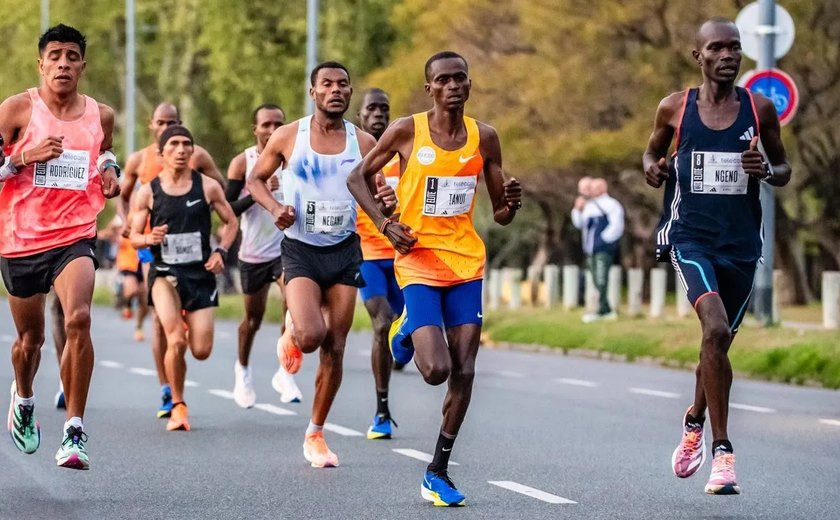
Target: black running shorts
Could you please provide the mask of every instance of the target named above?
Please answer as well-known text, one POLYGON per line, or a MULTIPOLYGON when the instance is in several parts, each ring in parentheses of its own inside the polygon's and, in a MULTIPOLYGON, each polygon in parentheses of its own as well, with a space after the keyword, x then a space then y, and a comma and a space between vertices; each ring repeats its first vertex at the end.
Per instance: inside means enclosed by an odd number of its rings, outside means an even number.
POLYGON ((287 285, 293 278, 301 277, 313 280, 323 289, 336 285, 345 285, 364 288, 365 284, 361 274, 362 252, 358 235, 352 234, 347 239, 333 246, 314 246, 286 237, 281 244, 284 280, 287 285))
POLYGON ((181 266, 159 265, 152 264, 149 271, 148 282, 148 297, 149 305, 153 306, 152 290, 157 278, 162 278, 175 287, 181 301, 181 306, 183 310, 190 312, 210 307, 218 307, 218 293, 215 275, 204 268, 201 264, 187 267, 181 266))
POLYGON ((77 258, 88 257, 93 261, 94 270, 99 266, 95 256, 96 243, 94 239, 84 239, 70 245, 23 257, 9 258, 0 258, 0 271, 6 287, 10 295, 20 298, 26 298, 39 294, 47 294, 57 278, 68 264, 77 258))
POLYGON ((239 260, 239 267, 242 290, 244 294, 253 294, 258 292, 268 285, 278 280, 282 275, 282 257, 279 257, 272 261, 261 263, 251 263, 239 260))

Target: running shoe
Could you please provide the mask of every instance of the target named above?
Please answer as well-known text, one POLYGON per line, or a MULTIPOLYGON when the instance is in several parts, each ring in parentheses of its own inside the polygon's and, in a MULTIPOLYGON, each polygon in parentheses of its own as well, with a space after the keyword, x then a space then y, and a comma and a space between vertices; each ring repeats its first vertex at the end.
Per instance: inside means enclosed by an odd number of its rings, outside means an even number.
POLYGON ((54 401, 56 409, 66 409, 66 401, 63 386, 60 385, 59 389, 55 395, 54 401))
POLYGON ((704 463, 706 459, 706 448, 704 440, 704 428, 701 424, 699 427, 688 427, 686 424, 686 417, 692 408, 690 406, 684 416, 682 421, 683 429, 682 439, 672 455, 672 469, 675 475, 679 478, 687 478, 696 473, 704 463))
POLYGON ((243 367, 237 359, 234 367, 235 379, 235 383, 233 392, 234 400, 239 407, 246 408, 250 408, 254 406, 256 402, 256 396, 249 367, 243 367))
POLYGON ((34 417, 34 405, 21 405, 15 406, 15 399, 16 385, 13 380, 11 388, 11 396, 8 417, 8 429, 13 442, 18 449, 24 453, 31 454, 37 450, 40 444, 40 424, 34 417))
POLYGON ((290 313, 287 311, 285 317, 285 329, 277 344, 277 353, 280 364, 289 374, 295 374, 299 371, 303 358, 303 354, 297 345, 294 344, 292 337, 292 322, 290 313))
POLYGON ((121 314, 123 319, 125 320, 129 320, 133 318, 133 311, 131 307, 124 307, 121 314))
POLYGON ((162 403, 157 413, 157 418, 166 418, 170 417, 173 406, 171 391, 170 385, 162 385, 161 396, 162 403))
POLYGON ((134 340, 137 342, 142 342, 145 340, 145 336, 144 332, 141 327, 137 329, 135 329, 134 336, 134 340))
POLYGON ((414 353, 413 343, 410 334, 406 334, 402 329, 407 320, 407 312, 405 306, 401 314, 391 325, 389 331, 388 340, 393 359, 396 364, 407 365, 411 360, 414 353))
POLYGON ((396 371, 400 372, 404 370, 405 364, 401 363, 399 363, 395 361, 393 364, 393 370, 396 371))
POLYGON ((465 496, 457 489, 452 481, 449 477, 447 471, 437 473, 427 470, 425 474, 421 488, 421 496, 426 500, 433 502, 435 506, 447 507, 450 506, 465 506, 465 496))
POLYGON ((190 431, 190 425, 188 419, 188 410, 185 403, 179 403, 172 408, 171 416, 166 426, 167 431, 175 431, 177 430, 190 431))
POLYGON ((706 494, 725 495, 729 495, 740 494, 740 488, 737 483, 734 469, 735 455, 731 453, 718 453, 713 458, 711 475, 705 487, 706 494))
POLYGON ((87 435, 83 432, 82 428, 69 426, 65 432, 63 441, 55 456, 57 465, 65 468, 81 470, 88 470, 90 466, 90 461, 85 449, 85 444, 88 439, 87 435))
POLYGON ((329 450, 323 436, 323 432, 316 432, 305 435, 305 441, 303 445, 303 453, 306 460, 310 462, 313 468, 339 467, 339 460, 336 454, 329 450))
POLYGON ((391 425, 398 426, 396 422, 391 418, 389 414, 378 414, 373 418, 372 423, 367 432, 367 438, 372 440, 375 439, 392 439, 392 429, 391 425))
POLYGON ((272 387, 280 394, 280 399, 282 403, 298 403, 302 401, 302 394, 292 375, 287 373, 281 365, 271 380, 272 387))

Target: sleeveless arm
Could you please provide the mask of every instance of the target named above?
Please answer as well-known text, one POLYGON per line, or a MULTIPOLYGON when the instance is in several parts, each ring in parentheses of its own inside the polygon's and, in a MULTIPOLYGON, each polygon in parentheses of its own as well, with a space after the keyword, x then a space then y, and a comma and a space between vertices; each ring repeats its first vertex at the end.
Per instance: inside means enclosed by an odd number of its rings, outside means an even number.
POLYGON ((255 202, 253 198, 250 194, 244 197, 240 198, 240 194, 245 186, 246 163, 244 154, 240 153, 230 163, 227 174, 228 178, 228 183, 225 189, 225 197, 237 217, 249 209, 255 202))
POLYGON ((151 188, 148 184, 141 187, 136 196, 132 202, 131 214, 130 231, 129 238, 132 246, 137 249, 140 249, 148 246, 146 236, 144 232, 149 217, 152 194, 151 188))

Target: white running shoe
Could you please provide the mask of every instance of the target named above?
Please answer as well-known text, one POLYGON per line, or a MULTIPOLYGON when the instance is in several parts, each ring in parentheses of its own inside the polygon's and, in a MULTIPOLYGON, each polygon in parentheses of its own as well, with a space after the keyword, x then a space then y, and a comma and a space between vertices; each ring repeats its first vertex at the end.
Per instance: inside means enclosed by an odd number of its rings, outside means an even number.
POLYGON ((237 359, 234 366, 235 382, 233 393, 236 404, 243 408, 250 408, 254 406, 256 402, 256 396, 249 367, 243 367, 237 359))
POLYGON ((280 394, 281 403, 301 402, 302 398, 302 394, 295 381, 294 376, 285 371, 281 365, 271 380, 274 389, 280 394))

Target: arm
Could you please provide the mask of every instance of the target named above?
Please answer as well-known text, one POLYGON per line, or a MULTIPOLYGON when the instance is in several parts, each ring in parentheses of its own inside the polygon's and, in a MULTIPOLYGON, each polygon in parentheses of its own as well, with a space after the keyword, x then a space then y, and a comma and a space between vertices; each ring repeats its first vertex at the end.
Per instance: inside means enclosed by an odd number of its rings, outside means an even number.
POLYGON ((684 93, 675 93, 663 99, 658 106, 655 118, 654 129, 649 139, 648 145, 643 157, 643 166, 647 184, 658 189, 668 177, 666 156, 675 132, 678 121, 674 121, 681 106, 684 93))
POLYGON ((780 133, 780 126, 777 114, 772 102, 761 94, 755 94, 754 99, 759 118, 760 130, 760 140, 772 172, 772 175, 768 177, 764 158, 755 148, 758 143, 751 143, 751 150, 756 153, 745 152, 742 156, 742 164, 746 173, 777 187, 785 186, 790 181, 792 169, 787 159, 780 133))
POLYGON ((571 211, 571 217, 572 223, 576 229, 580 229, 583 224, 583 218, 582 211, 576 207, 571 211))
POLYGON ((153 245, 160 244, 163 240, 168 226, 160 226, 153 228, 151 234, 144 234, 150 211, 152 200, 152 193, 150 185, 143 185, 132 202, 129 240, 135 249, 141 249, 153 245))
POLYGON ((123 172, 120 188, 120 198, 117 202, 116 208, 118 213, 123 219, 125 223, 122 235, 127 238, 130 235, 131 223, 128 218, 130 206, 131 197, 134 191, 139 175, 139 171, 142 164, 143 153, 139 151, 131 153, 126 162, 126 166, 123 172))
POLYGON ((479 122, 480 140, 480 149, 484 162, 484 175, 494 214, 494 219, 498 224, 507 225, 512 221, 521 205, 521 197, 522 191, 518 181, 514 177, 506 181, 502 168, 502 157, 500 143, 496 129, 479 122))
POLYGON ((602 231, 601 236, 602 240, 607 243, 613 243, 619 240, 623 234, 624 230, 624 210, 622 206, 617 200, 610 198, 606 211, 606 215, 608 220, 608 226, 602 231))
POLYGON ((246 181, 246 185, 253 199, 271 213, 278 228, 283 229, 290 227, 295 221, 294 207, 281 204, 273 196, 268 185, 268 181, 279 167, 286 163, 286 150, 293 149, 298 127, 298 124, 291 124, 278 129, 273 133, 260 156, 251 174, 246 181))
POLYGON ((240 195, 245 185, 246 167, 246 161, 244 153, 239 153, 231 162, 227 171, 228 183, 225 189, 225 198, 229 203, 237 217, 249 209, 255 202, 253 198, 250 194, 240 199, 240 195))
POLYGON ((217 274, 223 271, 225 261, 227 261, 227 252, 232 245, 236 238, 238 231, 237 219, 231 207, 226 200, 223 192, 221 186, 209 179, 205 179, 203 182, 204 191, 208 202, 214 210, 219 216, 224 225, 220 232, 220 239, 219 248, 211 254, 205 265, 205 269, 217 274), (224 250, 223 253, 218 250, 224 250))
MULTIPOLYGON (((369 179, 368 188, 373 195, 381 212, 386 216, 392 216, 393 212, 396 207, 396 195, 394 189, 388 186, 383 174, 379 173, 369 179)), ((373 136, 357 128, 357 132, 360 148, 360 152, 363 158, 375 147, 376 141, 373 136)))
POLYGON ((97 166, 100 170, 101 179, 102 183, 101 187, 103 195, 107 198, 113 198, 119 195, 120 191, 120 187, 116 169, 118 168, 112 149, 112 143, 115 120, 113 109, 106 105, 100 103, 99 106, 101 125, 104 136, 100 148, 100 156, 102 160, 97 160, 97 166), (112 157, 108 160, 106 157, 112 157), (108 154, 103 157, 103 154, 108 154))
MULTIPOLYGON (((13 144, 20 138, 31 117, 31 100, 26 92, 13 96, 0 103, 0 131, 6 146, 13 144)), ((62 138, 58 136, 50 136, 34 147, 8 157, 12 166, 19 172, 22 168, 35 162, 45 162, 58 157, 63 153, 62 138)))
POLYGON ((223 189, 226 183, 224 178, 216 165, 214 160, 207 150, 200 146, 195 146, 194 161, 195 169, 204 175, 218 182, 223 189))
POLYGON ((414 137, 414 124, 412 118, 401 118, 393 123, 384 133, 374 147, 364 157, 361 163, 355 167, 348 177, 347 184, 348 188, 360 206, 370 217, 374 223, 389 239, 397 251, 406 255, 417 240, 412 236, 410 228, 399 222, 387 221, 371 190, 371 185, 374 178, 391 159, 397 154, 404 158, 410 153, 414 137))

